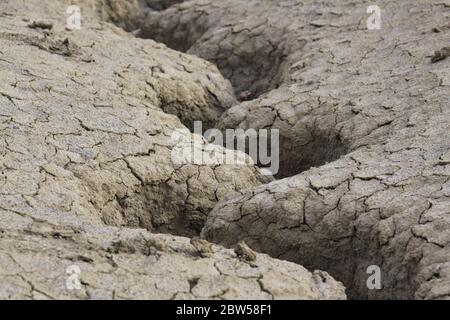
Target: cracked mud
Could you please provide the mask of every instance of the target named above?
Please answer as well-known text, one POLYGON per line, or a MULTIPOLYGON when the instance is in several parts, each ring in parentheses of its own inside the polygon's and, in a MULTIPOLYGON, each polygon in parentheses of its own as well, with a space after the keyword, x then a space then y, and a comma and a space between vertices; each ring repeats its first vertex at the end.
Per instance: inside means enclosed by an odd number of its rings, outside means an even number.
POLYGON ((386 299, 450 299, 450 60, 448 56, 450 3, 446 1, 380 1, 384 22, 381 30, 369 32, 366 27, 366 3, 343 0, 326 2, 289 0, 192 0, 186 1, 138 0, 132 1, 84 0, 72 1, 83 9, 83 29, 67 31, 64 16, 68 1, 7 0, 0 2, 0 299, 57 299, 61 298, 102 299, 334 299, 357 298, 386 299), (274 179, 261 174, 257 165, 174 165, 171 159, 171 134, 180 129, 188 134, 197 119, 210 128, 280 129, 280 171, 274 179), (366 285, 367 266, 378 265, 382 272, 382 290, 369 290, 366 285), (66 290, 67 266, 80 266, 81 290, 66 290))

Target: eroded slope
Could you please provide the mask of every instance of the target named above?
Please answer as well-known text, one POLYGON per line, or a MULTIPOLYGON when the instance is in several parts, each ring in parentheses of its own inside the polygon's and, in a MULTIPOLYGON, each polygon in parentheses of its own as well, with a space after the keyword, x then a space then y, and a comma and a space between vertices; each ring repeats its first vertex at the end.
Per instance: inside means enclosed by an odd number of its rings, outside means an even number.
POLYGON ((214 62, 233 83, 243 102, 226 111, 218 123, 218 128, 279 129, 281 134, 280 149, 281 169, 278 175, 286 178, 255 189, 218 204, 210 215, 203 232, 205 238, 224 245, 232 245, 243 239, 260 251, 312 267, 326 270, 346 284, 355 298, 448 298, 450 294, 449 261, 450 224, 449 215, 450 84, 449 59, 434 53, 448 47, 450 3, 446 1, 378 1, 382 11, 382 26, 380 30, 367 30, 367 6, 373 3, 340 0, 325 2, 288 0, 282 1, 221 1, 197 0, 174 6, 163 12, 147 17, 142 35, 160 40, 175 48, 195 54, 214 62), (369 291, 366 286, 368 265, 380 265, 383 277, 383 289, 369 291))
POLYGON ((282 298, 346 298, 343 286, 324 273, 318 271, 311 273, 296 264, 275 260, 259 253, 251 265, 231 251, 207 243, 169 235, 155 235, 137 228, 192 236, 198 233, 213 205, 224 196, 269 181, 252 165, 177 165, 172 160, 172 133, 178 129, 190 132, 184 125, 196 120, 214 123, 220 114, 236 102, 231 87, 212 64, 200 59, 173 51, 153 41, 136 39, 120 29, 99 20, 95 14, 84 11, 82 30, 71 32, 65 29, 66 7, 63 1, 11 1, 0 3, 0 298, 150 298, 167 299, 190 298, 252 298, 259 299, 282 298), (68 290, 66 269, 73 264, 80 268, 81 290, 68 290))

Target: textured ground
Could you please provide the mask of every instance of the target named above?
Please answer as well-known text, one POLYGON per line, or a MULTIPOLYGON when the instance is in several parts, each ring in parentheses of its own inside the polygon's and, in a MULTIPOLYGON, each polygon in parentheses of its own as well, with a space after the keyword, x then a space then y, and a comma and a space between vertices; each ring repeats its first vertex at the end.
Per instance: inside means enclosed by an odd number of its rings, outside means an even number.
POLYGON ((125 1, 124 11, 114 16, 109 1, 79 1, 83 9, 82 30, 72 31, 65 30, 65 3, 61 1, 11 1, 0 2, 0 298, 156 298, 163 299, 196 298, 316 299, 345 298, 344 287, 323 271, 310 272, 298 265, 259 254, 251 262, 227 249, 212 245, 202 240, 149 233, 158 232, 192 236, 198 234, 214 204, 225 196, 269 181, 252 165, 175 165, 171 159, 171 134, 176 130, 190 131, 184 126, 196 119, 213 124, 227 108, 237 103, 230 83, 223 78, 215 66, 201 59, 174 51, 153 41, 137 39, 121 29, 101 20, 116 21, 122 27, 136 17, 125 1), (68 290, 66 268, 76 264, 80 269, 81 290, 68 290))
POLYGON ((322 271, 308 272, 303 268, 324 270, 345 285, 351 298, 449 299, 450 295, 450 57, 450 2, 446 0, 377 1, 382 10, 382 30, 366 30, 368 1, 259 0, 121 1, 78 1, 85 14, 82 31, 65 31, 64 1, 8 1, 0 3, 0 170, 0 295, 7 297, 62 297, 66 296, 120 298, 345 298, 343 286, 322 271), (191 130, 193 120, 201 120, 209 127, 279 129, 281 136, 279 181, 264 177, 254 165, 174 165, 171 160, 171 135, 176 129, 191 130), (83 290, 75 293, 64 290, 65 267, 75 262, 81 265, 83 290), (258 253, 256 261, 247 261, 231 250, 189 237, 200 234, 204 239, 232 249, 242 239, 258 253), (367 290, 367 266, 378 265, 382 272, 382 290, 367 290), (55 23, 51 31, 28 27, 30 22, 46 19, 55 23), (132 31, 142 39, 137 39, 120 28, 132 31))
POLYGON ((215 62, 225 76, 230 79, 243 102, 225 111, 217 125, 222 128, 279 128, 282 136, 280 177, 289 177, 257 188, 219 203, 210 214, 202 234, 206 239, 228 246, 244 238, 254 249, 277 257, 328 271, 348 287, 352 296, 367 298, 450 298, 450 158, 449 60, 433 58, 434 52, 450 45, 450 3, 446 1, 377 1, 382 10, 382 30, 367 31, 365 10, 370 2, 358 1, 219 1, 197 0, 148 16, 141 34, 215 62), (383 290, 368 291, 365 282, 367 265, 380 265, 383 275, 383 290))

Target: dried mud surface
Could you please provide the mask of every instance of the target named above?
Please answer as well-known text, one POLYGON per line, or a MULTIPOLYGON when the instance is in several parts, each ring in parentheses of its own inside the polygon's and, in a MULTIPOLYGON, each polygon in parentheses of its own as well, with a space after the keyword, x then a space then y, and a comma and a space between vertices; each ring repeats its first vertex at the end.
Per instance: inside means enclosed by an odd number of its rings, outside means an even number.
MULTIPOLYGON (((6 1, 0 2, 0 298, 143 298, 176 299, 212 298, 301 299, 342 299, 349 298, 390 299, 450 299, 450 73, 448 53, 450 34, 450 4, 447 0, 379 1, 382 12, 382 29, 369 31, 366 26, 368 1, 343 0, 324 2, 309 0, 239 0, 139 1, 77 0, 83 11, 83 30, 65 30, 65 1, 6 1), (174 165, 171 136, 177 129, 189 135, 194 121, 199 119, 209 128, 280 129, 280 170, 274 179, 263 175, 255 164, 174 165), (67 291, 65 267, 76 264, 81 268, 82 291, 67 291), (369 290, 366 285, 367 266, 378 265, 382 272, 382 290, 369 290)), ((207 145, 201 139, 196 147, 207 145)))
POLYGON ((264 254, 257 254, 251 262, 232 251, 192 237, 199 234, 208 214, 217 201, 228 195, 269 182, 254 165, 175 165, 171 159, 172 134, 176 129, 189 133, 187 126, 195 119, 214 124, 225 110, 237 103, 230 83, 225 80, 214 65, 204 60, 169 49, 165 45, 149 40, 138 39, 122 30, 140 14, 128 1, 116 1, 112 10, 110 1, 78 1, 83 10, 83 29, 70 31, 65 29, 66 2, 60 1, 14 1, 0 2, 0 299, 60 299, 64 298, 97 299, 283 299, 342 299, 346 298, 344 286, 322 271, 309 271, 297 264, 274 259, 264 254), (65 272, 75 264, 80 270, 81 290, 68 290, 67 282, 71 276, 65 272))

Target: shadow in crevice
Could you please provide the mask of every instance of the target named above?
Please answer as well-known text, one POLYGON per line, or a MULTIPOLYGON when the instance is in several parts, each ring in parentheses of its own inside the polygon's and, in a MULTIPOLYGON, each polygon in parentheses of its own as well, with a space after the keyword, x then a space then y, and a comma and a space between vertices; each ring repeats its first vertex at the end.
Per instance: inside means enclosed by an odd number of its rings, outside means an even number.
POLYGON ((307 42, 303 40, 295 39, 295 44, 283 38, 273 43, 273 38, 260 30, 256 32, 246 25, 252 21, 241 21, 234 26, 242 31, 236 33, 233 27, 227 24, 223 27, 218 26, 214 13, 190 11, 184 15, 174 9, 180 7, 176 5, 168 10, 148 14, 143 23, 138 36, 142 38, 151 39, 166 44, 169 48, 197 56, 215 64, 224 77, 230 81, 239 101, 247 101, 255 99, 262 94, 278 87, 283 81, 282 77, 283 71, 286 66, 291 47, 300 50, 307 42))
POLYGON ((289 137, 280 136, 280 169, 275 178, 286 178, 303 172, 313 167, 317 167, 336 160, 348 153, 349 147, 342 141, 339 136, 328 136, 324 134, 320 134, 315 136, 313 140, 304 145, 303 145, 289 137))
MULTIPOLYGON (((277 179, 287 178, 303 172, 313 167, 317 167, 336 160, 349 152, 349 148, 348 144, 342 141, 338 135, 329 135, 325 133, 315 133, 313 139, 305 143, 302 139, 295 140, 292 136, 286 136, 281 133, 275 135, 271 129, 265 129, 259 130, 250 129, 246 130, 241 130, 240 134, 235 134, 233 143, 221 145, 229 149, 242 151, 249 155, 260 169, 269 170, 264 172, 269 173, 277 179)), ((233 128, 221 130, 223 136, 227 137, 227 131, 233 128)), ((211 143, 215 143, 214 139, 205 136, 206 140, 211 143)))

